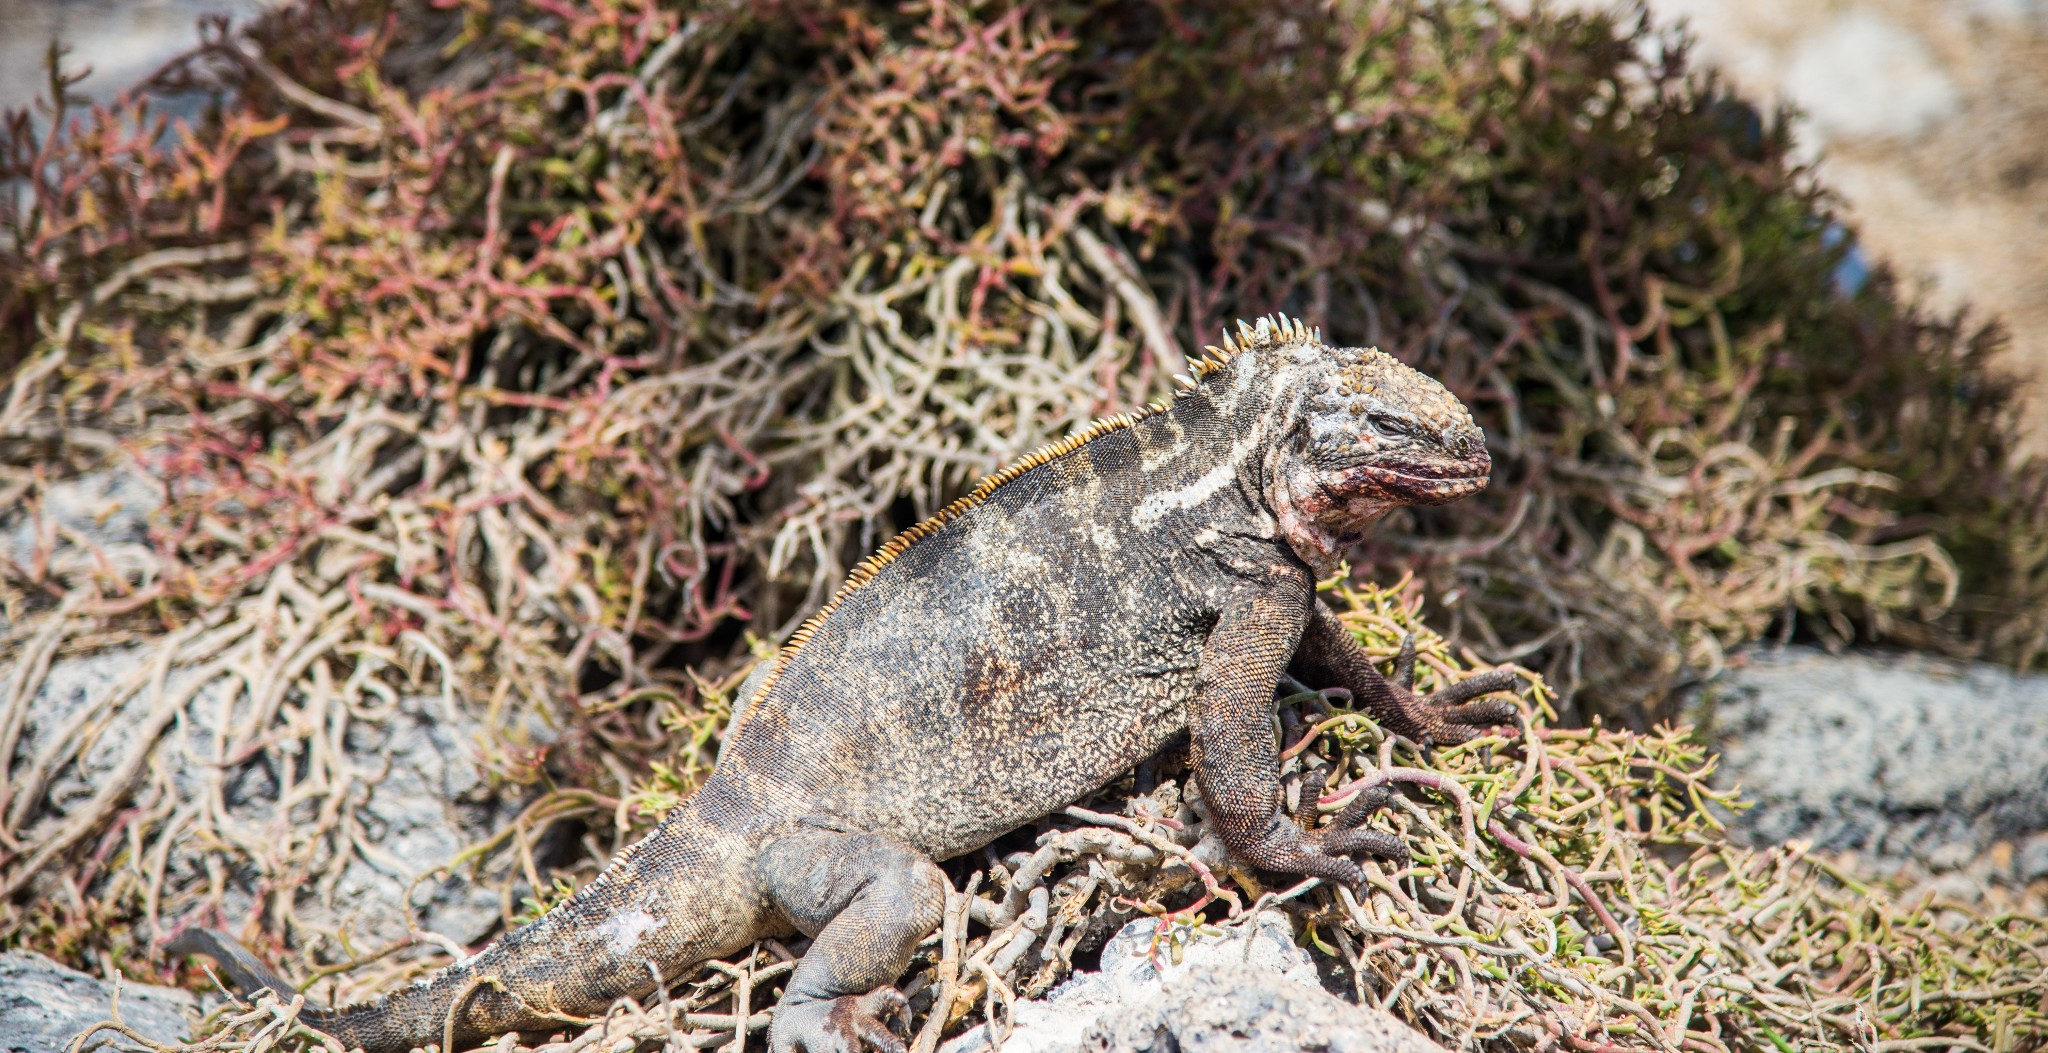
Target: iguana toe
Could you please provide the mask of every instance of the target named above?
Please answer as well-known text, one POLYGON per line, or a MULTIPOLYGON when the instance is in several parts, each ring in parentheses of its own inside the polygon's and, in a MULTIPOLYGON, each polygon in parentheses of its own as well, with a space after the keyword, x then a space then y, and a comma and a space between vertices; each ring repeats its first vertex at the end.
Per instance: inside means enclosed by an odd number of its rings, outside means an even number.
POLYGON ((1315 877, 1362 892, 1366 884, 1364 871, 1357 863, 1343 855, 1333 852, 1315 851, 1289 869, 1308 877, 1315 877))
POLYGON ((1231 851, 1260 869, 1319 878, 1358 890, 1365 885, 1364 871, 1347 854, 1361 852, 1405 863, 1408 857, 1406 849, 1396 837, 1379 831, 1354 829, 1332 826, 1316 832, 1305 831, 1283 816, 1276 816, 1263 837, 1256 843, 1231 851))
POLYGON ((1408 864, 1409 854, 1405 844, 1395 835, 1383 831, 1367 829, 1332 830, 1322 837, 1321 845, 1326 854, 1345 855, 1362 852, 1398 864, 1394 869, 1402 869, 1408 864))
POLYGON ((1420 743, 1423 747, 1459 745, 1480 736, 1486 728, 1515 722, 1518 710, 1514 702, 1504 699, 1472 701, 1496 692, 1517 690, 1521 683, 1521 674, 1510 668, 1497 668, 1480 673, 1425 696, 1414 693, 1416 658, 1416 638, 1412 632, 1405 635, 1388 683, 1396 695, 1396 708, 1414 715, 1427 731, 1420 743))
POLYGON ((1345 808, 1340 811, 1327 829, 1331 831, 1349 830, 1358 827, 1372 815, 1386 807, 1393 799, 1396 790, 1388 782, 1366 787, 1355 794, 1345 808))
POLYGON ((1373 814, 1385 807, 1393 798, 1395 791, 1390 784, 1380 784, 1362 789, 1330 824, 1316 834, 1322 852, 1332 855, 1346 855, 1362 852, 1388 861, 1395 871, 1409 866, 1410 857, 1405 844, 1396 836, 1387 832, 1362 828, 1362 824, 1373 814))
POLYGON ((1483 695, 1516 689, 1520 682, 1518 674, 1510 669, 1494 669, 1474 676, 1417 699, 1433 719, 1429 744, 1443 746, 1458 745, 1478 737, 1491 727, 1515 724, 1518 713, 1517 705, 1510 699, 1480 699, 1483 695))
POLYGON ((907 1045, 889 1021, 907 1029, 909 1015, 907 999, 893 986, 882 986, 863 995, 849 995, 821 1001, 798 1001, 786 998, 776 1009, 770 1032, 770 1053, 860 1053, 864 1048, 879 1053, 905 1053, 907 1045))

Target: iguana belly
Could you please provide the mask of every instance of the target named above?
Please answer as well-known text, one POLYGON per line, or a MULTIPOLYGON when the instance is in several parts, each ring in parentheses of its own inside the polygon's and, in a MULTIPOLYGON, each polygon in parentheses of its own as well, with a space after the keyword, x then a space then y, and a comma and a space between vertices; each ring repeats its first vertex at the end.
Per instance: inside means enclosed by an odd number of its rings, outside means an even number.
POLYGON ((976 849, 1009 831, 1073 803, 1129 772, 1137 761, 1152 755, 1186 727, 1186 694, 1194 685, 1191 669, 1183 675, 1105 684, 1079 698, 1025 695, 998 721, 972 711, 985 707, 964 706, 954 734, 925 744, 925 748, 875 757, 866 801, 896 800, 898 805, 857 816, 862 828, 892 833, 940 860, 976 849), (1006 743, 1001 749, 991 747, 996 738, 1006 743))

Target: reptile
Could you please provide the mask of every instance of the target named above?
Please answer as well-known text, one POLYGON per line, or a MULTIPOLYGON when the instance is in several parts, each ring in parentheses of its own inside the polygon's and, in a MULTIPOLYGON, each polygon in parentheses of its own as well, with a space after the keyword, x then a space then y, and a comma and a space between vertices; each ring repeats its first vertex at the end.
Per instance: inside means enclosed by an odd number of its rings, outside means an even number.
MULTIPOLYGON (((568 899, 483 950, 407 988, 355 1006, 301 1008, 299 1021, 368 1053, 466 1046, 505 1032, 545 1032, 590 1022, 621 997, 644 998, 697 965, 777 934, 810 936, 768 1027, 772 1053, 902 1053, 907 1004, 893 984, 940 919, 949 884, 937 865, 1100 790, 1186 731, 1195 778, 1220 839, 1242 864, 1361 886, 1356 853, 1405 859, 1400 839, 1362 825, 1386 795, 1363 794, 1322 829, 1305 829, 1281 810, 1273 705, 1281 676, 1343 687, 1387 729, 1426 746, 1464 742, 1515 715, 1511 700, 1482 698, 1518 683, 1510 670, 1490 670, 1420 698, 1402 673, 1387 679, 1315 592, 1348 545, 1398 506, 1443 504, 1481 491, 1492 467, 1482 433, 1463 404, 1441 384, 1375 348, 1331 347, 1302 322, 1274 314, 1208 348, 1168 400, 1094 423, 1001 469, 941 511, 885 543, 751 678, 719 761, 698 789, 568 899)), ((170 950, 212 956, 242 992, 294 998, 296 989, 225 934, 195 926, 177 935, 170 950)))

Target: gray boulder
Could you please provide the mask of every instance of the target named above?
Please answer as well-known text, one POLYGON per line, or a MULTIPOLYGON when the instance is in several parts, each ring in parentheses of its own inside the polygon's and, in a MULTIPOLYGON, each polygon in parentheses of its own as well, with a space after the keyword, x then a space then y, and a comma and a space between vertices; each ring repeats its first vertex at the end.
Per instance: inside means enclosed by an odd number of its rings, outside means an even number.
POLYGON ((1854 851, 1881 868, 1913 862, 1949 870, 1977 859, 1999 841, 2013 842, 2012 873, 1996 877, 2021 884, 2048 875, 2048 676, 2024 676, 1992 665, 1954 663, 1916 655, 1833 654, 1797 647, 1754 651, 1704 691, 1701 717, 1723 759, 1719 781, 1742 788, 1756 806, 1733 820, 1737 837, 1754 845, 1801 838, 1822 851, 1854 851))
POLYGON ((148 557, 148 518, 163 502, 163 487, 133 470, 110 468, 51 483, 42 494, 38 515, 23 509, 0 510, 0 555, 26 568, 42 554, 61 578, 66 571, 79 572, 94 570, 100 559, 119 567, 137 565, 148 557), (81 540, 101 551, 96 555, 77 543, 81 540))
MULTIPOLYGON (((352 721, 345 746, 360 770, 377 773, 354 807, 353 820, 365 834, 338 878, 302 892, 296 915, 318 927, 345 927, 371 945, 405 938, 408 890, 420 924, 465 945, 477 942, 495 925, 501 909, 497 893, 460 875, 414 883, 416 878, 455 859, 464 848, 508 825, 530 794, 490 785, 476 760, 480 741, 500 735, 464 707, 435 698, 405 697, 383 722, 352 721)), ((17 778, 61 736, 83 739, 77 751, 50 765, 27 831, 30 840, 60 827, 125 767, 152 726, 150 692, 132 690, 156 655, 144 644, 54 661, 31 703, 12 760, 17 778)), ((153 566, 147 539, 148 518, 162 504, 162 486, 129 469, 108 468, 48 485, 35 510, 0 510, 0 556, 26 567, 46 560, 53 577, 90 573, 99 567, 153 566)), ((217 734, 254 719, 247 692, 232 693, 228 675, 195 684, 190 670, 172 670, 165 690, 191 696, 151 749, 150 764, 170 773, 176 796, 190 801, 208 792, 217 734)), ((221 779, 222 800, 231 819, 268 822, 281 787, 272 757, 253 758, 221 779)), ((205 858, 181 844, 167 858, 168 891, 212 881, 205 858)), ((223 908, 233 917, 245 916, 255 907, 246 883, 232 881, 223 908)), ((551 739, 554 730, 532 721, 523 729, 536 743, 551 739)), ((20 671, 8 665, 9 656, 0 656, 0 690, 20 671)))
MULTIPOLYGON (((38 953, 0 952, 0 1053, 63 1053, 83 1031, 113 1017, 115 985, 60 965, 38 953)), ((126 982, 120 985, 119 1014, 122 1024, 148 1038, 166 1044, 186 1041, 198 1008, 193 994, 180 990, 126 982)), ((136 1044, 115 1031, 99 1031, 96 1037, 133 1048, 136 1044)))
MULTIPOLYGON (((1000 1043, 1000 1053, 1167 1053, 1180 1050, 1225 1053, 1442 1053, 1442 1048, 1387 1013, 1347 1003, 1323 990, 1309 954, 1293 942, 1288 920, 1282 912, 1266 910, 1236 931, 1198 935, 1181 943, 1177 957, 1166 945, 1154 946, 1157 921, 1147 918, 1131 922, 1103 947, 1100 972, 1077 975, 1041 999, 1016 1004, 1013 1031, 1000 1043)), ((982 1053, 993 1048, 986 1024, 947 1042, 942 1053, 982 1053)))
MULTIPOLYGON (((295 909, 300 920, 323 927, 347 926, 358 940, 372 946, 405 938, 407 895, 421 925, 465 945, 480 941, 498 921, 498 894, 461 872, 438 880, 414 880, 453 861, 464 848, 508 825, 525 802, 523 789, 491 785, 476 759, 478 738, 490 732, 463 708, 435 698, 401 697, 395 710, 380 723, 356 722, 345 741, 352 758, 369 776, 369 785, 352 803, 354 820, 367 835, 362 846, 344 846, 352 855, 335 881, 303 887, 295 909)), ((148 726, 149 691, 122 692, 123 686, 148 670, 149 649, 135 646, 55 661, 30 704, 15 760, 17 772, 86 716, 95 728, 72 759, 51 771, 28 833, 31 840, 63 825, 76 809, 86 806, 137 747, 148 726)), ((250 719, 247 693, 228 701, 230 683, 225 676, 196 686, 182 669, 168 676, 167 690, 197 687, 180 716, 150 748, 181 800, 207 794, 218 730, 250 719)), ((275 767, 258 757, 220 780, 228 817, 255 824, 271 823, 280 786, 275 767)), ((167 860, 168 893, 209 881, 207 858, 195 843, 173 845, 167 860)), ((232 875, 222 908, 235 920, 255 909, 246 875, 232 875)))

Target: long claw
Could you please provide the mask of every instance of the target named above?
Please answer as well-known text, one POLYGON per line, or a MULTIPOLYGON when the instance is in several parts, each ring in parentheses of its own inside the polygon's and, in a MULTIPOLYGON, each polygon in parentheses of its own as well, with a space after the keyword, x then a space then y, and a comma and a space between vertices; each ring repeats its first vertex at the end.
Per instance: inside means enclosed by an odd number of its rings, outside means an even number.
POLYGON ((911 1019, 909 1001, 895 986, 884 986, 873 990, 863 998, 863 1006, 871 1015, 887 1024, 889 1028, 900 1034, 907 1034, 911 1019))
POLYGON ((1369 829, 1354 829, 1328 832, 1324 835, 1322 843, 1324 851, 1333 855, 1361 852, 1399 864, 1395 869, 1402 869, 1408 865, 1409 855, 1406 847, 1400 839, 1387 832, 1369 829))
POLYGON ((1514 723, 1518 710, 1513 702, 1504 699, 1486 700, 1447 707, 1438 714, 1448 724, 1477 728, 1514 723))
MULTIPOLYGON (((1481 729, 1515 722, 1519 707, 1512 701, 1505 699, 1471 701, 1485 695, 1519 688, 1521 681, 1518 672, 1507 668, 1498 668, 1475 675, 1417 700, 1431 712, 1436 726, 1430 744, 1452 746, 1479 737, 1481 729)), ((1423 759, 1430 759, 1426 747, 1423 759)))
POLYGON ((1511 690, 1520 686, 1520 679, 1515 670, 1508 668, 1496 668, 1473 676, 1444 688, 1428 696, 1427 701, 1439 705, 1458 703, 1499 691, 1511 690))
POLYGON ((854 1019, 851 1023, 852 1029, 860 1040, 877 1053, 906 1053, 906 1045, 894 1031, 877 1017, 863 1016, 854 1019))
POLYGON ((1391 682, 1408 692, 1413 690, 1416 661, 1416 635, 1410 632, 1404 635, 1401 648, 1395 660, 1391 682))

